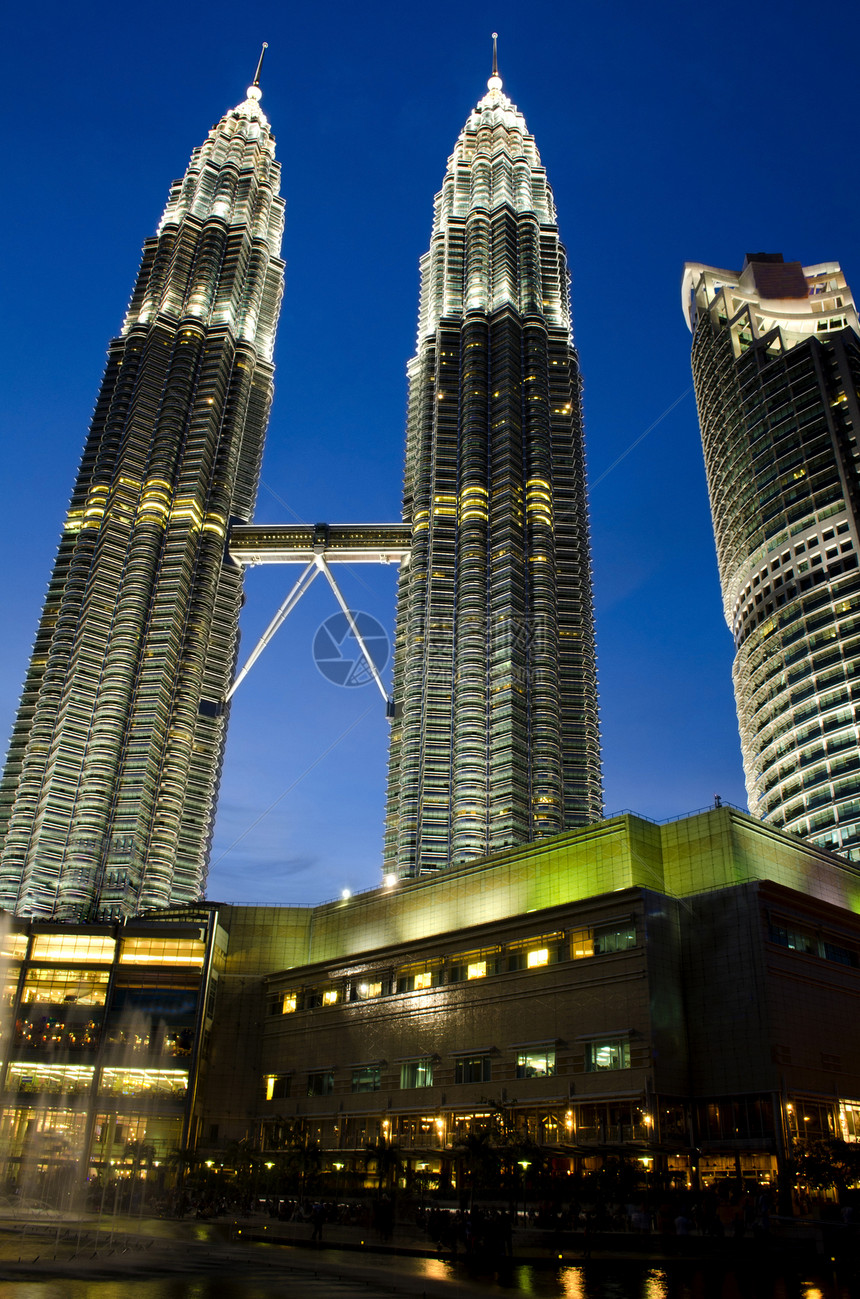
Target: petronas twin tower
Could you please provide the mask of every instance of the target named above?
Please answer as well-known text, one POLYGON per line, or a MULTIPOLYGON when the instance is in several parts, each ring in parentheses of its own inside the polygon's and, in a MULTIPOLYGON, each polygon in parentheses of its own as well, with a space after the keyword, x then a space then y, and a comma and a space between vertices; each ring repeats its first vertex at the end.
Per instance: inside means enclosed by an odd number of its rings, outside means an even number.
POLYGON ((394 688, 397 715, 392 729, 385 856, 388 869, 407 875, 432 871, 598 819, 602 810, 592 607, 579 372, 571 337, 567 263, 559 236, 552 194, 533 138, 495 73, 459 137, 436 202, 430 250, 422 260, 417 352, 410 365, 404 515, 412 525, 412 560, 400 570, 394 688))
POLYGON ((203 887, 227 724, 221 703, 232 679, 237 647, 242 572, 225 561, 225 540, 233 519, 248 521, 253 510, 273 386, 272 354, 283 281, 280 248, 284 218, 274 144, 255 83, 244 103, 222 118, 171 190, 158 233, 144 244, 141 266, 121 335, 110 344, 106 372, 84 451, 37 635, 0 791, 0 905, 19 914, 65 920, 108 919, 197 898, 203 887))
MULTIPOLYGON (((256 78, 243 103, 222 118, 171 191, 157 236, 148 240, 123 331, 113 342, 37 635, 0 792, 0 906, 22 915, 80 921, 113 919, 202 896, 237 651, 242 572, 226 555, 229 529, 252 518, 273 386, 272 352, 282 289, 283 200, 278 195, 279 169, 256 78)), ((436 202, 431 247, 423 261, 417 352, 411 363, 403 519, 411 526, 413 548, 399 579, 385 868, 403 876, 431 872, 598 819, 601 808, 595 662, 579 373, 570 333, 568 273, 551 194, 533 139, 494 69, 486 94, 465 123, 436 202)))

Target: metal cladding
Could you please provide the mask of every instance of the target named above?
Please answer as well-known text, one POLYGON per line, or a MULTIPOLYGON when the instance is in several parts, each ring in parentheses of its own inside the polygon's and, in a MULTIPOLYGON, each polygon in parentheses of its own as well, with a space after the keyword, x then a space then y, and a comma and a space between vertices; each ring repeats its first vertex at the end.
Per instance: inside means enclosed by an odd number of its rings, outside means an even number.
POLYGON ((242 569, 224 559, 228 525, 251 518, 273 388, 272 350, 282 291, 283 265, 279 257, 284 218, 273 140, 255 83, 242 105, 227 113, 193 154, 185 176, 173 185, 158 233, 144 244, 141 267, 121 335, 110 344, 107 366, 42 615, 0 793, 0 906, 22 915, 73 920, 110 919, 199 898, 203 892, 227 717, 222 703, 235 666, 242 569))
POLYGON ((777 826, 856 860, 860 855, 860 734, 856 719, 860 697, 860 588, 858 520, 860 493, 857 434, 860 423, 860 321, 840 267, 834 262, 804 268, 777 255, 750 254, 741 273, 688 263, 681 298, 693 335, 692 361, 726 619, 735 638, 734 683, 750 811, 777 826))
POLYGON ((458 139, 436 202, 430 251, 422 259, 417 352, 411 362, 403 514, 412 527, 412 559, 400 569, 385 857, 385 870, 405 876, 430 872, 594 821, 602 811, 595 658, 579 368, 571 337, 567 261, 559 237, 552 195, 532 136, 496 74, 458 139))

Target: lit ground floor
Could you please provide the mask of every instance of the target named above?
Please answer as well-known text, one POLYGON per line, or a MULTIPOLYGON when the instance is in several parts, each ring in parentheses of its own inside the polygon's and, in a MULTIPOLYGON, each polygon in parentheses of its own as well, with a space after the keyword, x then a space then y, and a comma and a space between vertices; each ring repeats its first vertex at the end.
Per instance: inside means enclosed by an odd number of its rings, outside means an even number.
MULTIPOLYGON (((295 1190, 311 1183, 336 1195, 350 1190, 386 1186, 456 1195, 468 1191, 509 1193, 511 1198, 530 1193, 563 1196, 569 1179, 592 1177, 621 1192, 627 1187, 697 1190, 723 1185, 774 1187, 786 1176, 801 1143, 839 1141, 860 1144, 860 1098, 827 1098, 794 1094, 724 1097, 692 1102, 676 1098, 617 1098, 525 1107, 514 1101, 461 1110, 445 1108, 398 1112, 387 1107, 351 1115, 346 1107, 293 1119, 276 1116, 262 1120, 254 1139, 268 1173, 268 1184, 295 1190)), ((225 1166, 215 1148, 208 1151, 210 1166, 225 1166)))

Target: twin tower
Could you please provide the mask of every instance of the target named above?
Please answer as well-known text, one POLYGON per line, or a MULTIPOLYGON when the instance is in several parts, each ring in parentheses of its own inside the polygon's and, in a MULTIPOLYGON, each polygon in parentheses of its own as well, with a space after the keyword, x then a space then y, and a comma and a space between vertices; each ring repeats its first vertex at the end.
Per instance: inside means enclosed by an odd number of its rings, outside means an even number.
MULTIPOLYGON (((284 277, 280 253, 284 216, 273 137, 261 105, 259 74, 243 103, 223 116, 172 188, 157 234, 148 240, 122 332, 112 343, 32 655, 0 792, 0 906, 21 915, 73 921, 110 920, 202 897, 237 656, 242 569, 230 552, 230 533, 252 519, 273 389, 272 355, 284 277)), ((549 185, 534 141, 495 71, 459 137, 435 205, 430 249, 422 260, 417 353, 411 362, 403 517, 411 530, 411 551, 400 567, 384 869, 402 876, 432 872, 596 820, 602 811, 595 658, 579 370, 571 338, 567 265, 549 185)))
MULTIPOLYGON (((223 117, 172 188, 157 235, 148 240, 122 333, 113 342, 45 603, 0 790, 0 907, 24 916, 74 921, 112 920, 202 897, 237 658, 243 558, 255 544, 252 516, 273 389, 272 354, 282 291, 283 204, 271 128, 260 106, 259 72, 244 102, 223 117)), ((523 116, 504 93, 495 63, 488 87, 460 133, 435 204, 430 248, 422 260, 417 352, 410 363, 403 524, 380 528, 290 529, 290 559, 301 555, 323 570, 330 531, 346 546, 398 545, 400 557, 384 867, 400 877, 428 874, 595 821, 602 812, 595 655, 579 369, 571 335, 568 270, 546 174, 523 116)), ((838 264, 807 267, 759 253, 739 273, 690 264, 684 292, 726 614, 736 642, 735 682, 750 808, 775 824, 849 856, 860 856, 860 450, 860 321, 838 264)))

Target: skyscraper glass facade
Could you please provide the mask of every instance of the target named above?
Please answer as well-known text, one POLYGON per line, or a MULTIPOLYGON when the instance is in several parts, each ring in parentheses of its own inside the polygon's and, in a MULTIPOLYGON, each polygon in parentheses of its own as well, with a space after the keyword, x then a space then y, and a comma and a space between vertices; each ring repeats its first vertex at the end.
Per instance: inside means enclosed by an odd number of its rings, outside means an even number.
POLYGON ((412 524, 412 559, 400 570, 385 855, 386 870, 405 876, 433 872, 509 845, 549 836, 600 817, 602 807, 592 601, 578 361, 571 338, 567 259, 559 238, 554 201, 534 140, 495 73, 455 145, 435 207, 430 249, 422 259, 417 352, 410 363, 403 518, 412 524))
POLYGON ((860 326, 853 298, 837 263, 803 267, 774 255, 750 255, 741 273, 690 263, 686 268, 682 301, 693 335, 693 368, 726 618, 735 638, 734 682, 750 811, 779 827, 854 858, 860 858, 860 636, 857 508, 860 490, 857 435, 860 423, 860 326))
POLYGON ((199 898, 203 889, 226 726, 223 700, 234 670, 242 571, 224 559, 229 523, 251 519, 272 392, 272 354, 283 281, 280 249, 284 217, 274 143, 255 82, 243 103, 225 115, 194 153, 184 177, 173 185, 158 233, 144 244, 142 263, 121 335, 113 340, 37 635, 0 792, 0 906, 25 915, 70 920, 109 919, 199 898))

